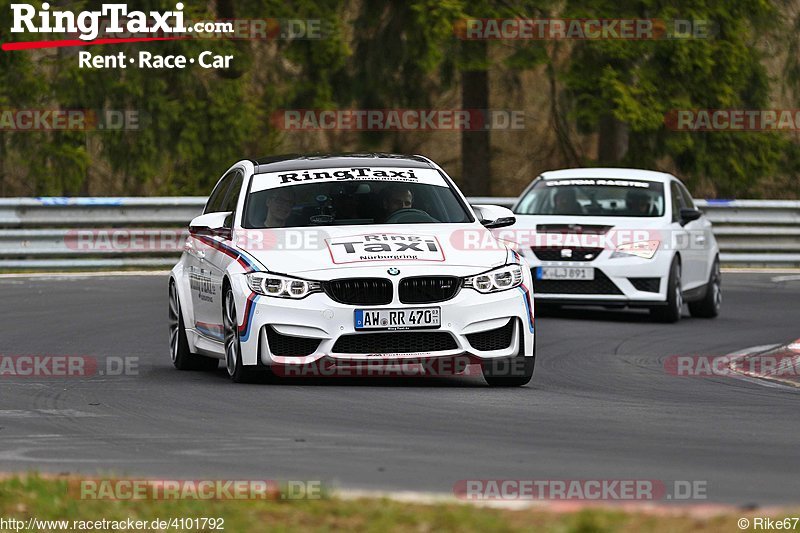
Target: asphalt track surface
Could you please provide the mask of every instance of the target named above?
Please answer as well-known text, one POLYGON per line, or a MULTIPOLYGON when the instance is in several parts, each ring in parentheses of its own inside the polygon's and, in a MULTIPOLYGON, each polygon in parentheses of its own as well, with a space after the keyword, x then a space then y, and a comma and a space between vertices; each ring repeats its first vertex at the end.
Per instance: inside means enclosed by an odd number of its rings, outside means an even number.
POLYGON ((537 361, 533 384, 522 389, 489 389, 480 377, 392 379, 338 379, 233 385, 221 367, 216 373, 181 372, 172 368, 167 349, 167 276, 98 277, 70 279, 0 278, 0 355, 40 354, 139 357, 139 375, 80 378, 0 378, 0 471, 62 472, 187 479, 260 479, 323 480, 339 488, 452 492, 454 483, 466 479, 612 479, 699 480, 707 483, 708 501, 741 505, 797 503, 800 498, 797 451, 800 434, 800 393, 733 378, 676 377, 664 371, 664 359, 673 354, 724 355, 747 347, 791 341, 800 336, 800 281, 771 281, 776 274, 725 274, 723 312, 716 321, 686 318, 677 325, 653 324, 642 311, 568 310, 537 318, 537 361))

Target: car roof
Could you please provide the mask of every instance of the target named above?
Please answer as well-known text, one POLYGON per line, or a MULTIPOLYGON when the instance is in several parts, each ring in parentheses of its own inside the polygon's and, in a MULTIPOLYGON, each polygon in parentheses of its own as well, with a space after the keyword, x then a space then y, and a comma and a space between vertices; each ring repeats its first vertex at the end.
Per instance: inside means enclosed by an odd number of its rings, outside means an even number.
POLYGON ((313 153, 311 154, 291 154, 272 156, 252 160, 256 174, 279 171, 343 167, 362 166, 373 164, 384 167, 431 168, 435 168, 431 161, 422 156, 385 153, 313 153))
POLYGON ((640 169, 620 168, 576 168, 572 169, 567 169, 542 172, 541 177, 546 180, 557 179, 598 178, 605 179, 634 179, 666 183, 674 177, 667 173, 640 169))

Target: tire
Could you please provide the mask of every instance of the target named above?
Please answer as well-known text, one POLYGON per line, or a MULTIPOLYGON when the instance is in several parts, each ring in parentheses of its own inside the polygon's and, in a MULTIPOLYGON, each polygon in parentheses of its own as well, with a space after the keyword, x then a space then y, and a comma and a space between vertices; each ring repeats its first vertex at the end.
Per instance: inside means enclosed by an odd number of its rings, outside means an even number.
POLYGON ((170 353, 173 364, 177 369, 186 371, 193 370, 211 371, 217 369, 219 361, 216 359, 195 354, 190 351, 176 286, 174 282, 170 282, 169 287, 169 317, 170 339, 170 353))
POLYGON ((534 346, 534 355, 530 357, 525 357, 524 342, 524 336, 520 330, 519 339, 519 350, 517 355, 496 359, 492 359, 482 362, 481 366, 483 375, 486 382, 492 387, 520 387, 528 384, 531 380, 533 375, 535 363, 535 343, 534 346))
POLYGON ((716 258, 712 267, 704 298, 688 304, 691 316, 701 318, 714 318, 718 316, 720 310, 722 299, 720 266, 718 257, 716 258))
POLYGON ((225 356, 225 364, 228 375, 232 382, 237 383, 247 383, 251 382, 256 378, 257 374, 255 370, 245 367, 242 362, 238 323, 235 302, 231 288, 226 286, 224 291, 223 308, 223 324, 225 356))
POLYGON ((681 264, 677 256, 673 260, 670 268, 667 291, 667 300, 665 306, 659 306, 650 308, 650 313, 653 319, 659 322, 668 323, 674 323, 680 320, 683 308, 683 301, 681 277, 681 264))

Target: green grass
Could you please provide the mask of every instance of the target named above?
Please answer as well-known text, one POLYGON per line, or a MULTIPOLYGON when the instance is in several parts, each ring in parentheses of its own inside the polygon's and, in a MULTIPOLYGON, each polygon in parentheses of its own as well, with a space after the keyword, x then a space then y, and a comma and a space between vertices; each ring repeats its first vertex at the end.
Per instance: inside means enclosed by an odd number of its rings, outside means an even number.
POLYGON ((418 504, 382 499, 342 499, 328 495, 321 499, 284 501, 278 496, 273 500, 247 501, 144 501, 80 500, 74 488, 75 478, 46 478, 34 474, 0 479, 0 518, 60 520, 144 520, 197 517, 224 518, 225 532, 265 531, 405 531, 412 532, 467 531, 549 531, 563 533, 623 532, 739 531, 736 521, 744 512, 701 518, 671 513, 632 512, 610 509, 588 509, 572 512, 553 512, 532 507, 521 510, 493 509, 457 503, 418 504))

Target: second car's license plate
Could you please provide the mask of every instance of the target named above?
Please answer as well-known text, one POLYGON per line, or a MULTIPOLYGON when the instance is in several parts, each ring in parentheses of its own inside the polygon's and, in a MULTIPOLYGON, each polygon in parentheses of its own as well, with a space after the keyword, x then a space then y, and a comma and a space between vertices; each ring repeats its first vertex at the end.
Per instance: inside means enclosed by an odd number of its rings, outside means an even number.
POLYGON ((594 267, 538 267, 535 278, 545 280, 584 280, 589 281, 594 279, 594 267))
POLYGON ((355 330, 378 329, 404 329, 427 328, 439 328, 441 321, 439 307, 429 307, 425 308, 383 309, 370 310, 366 309, 355 309, 355 330))

